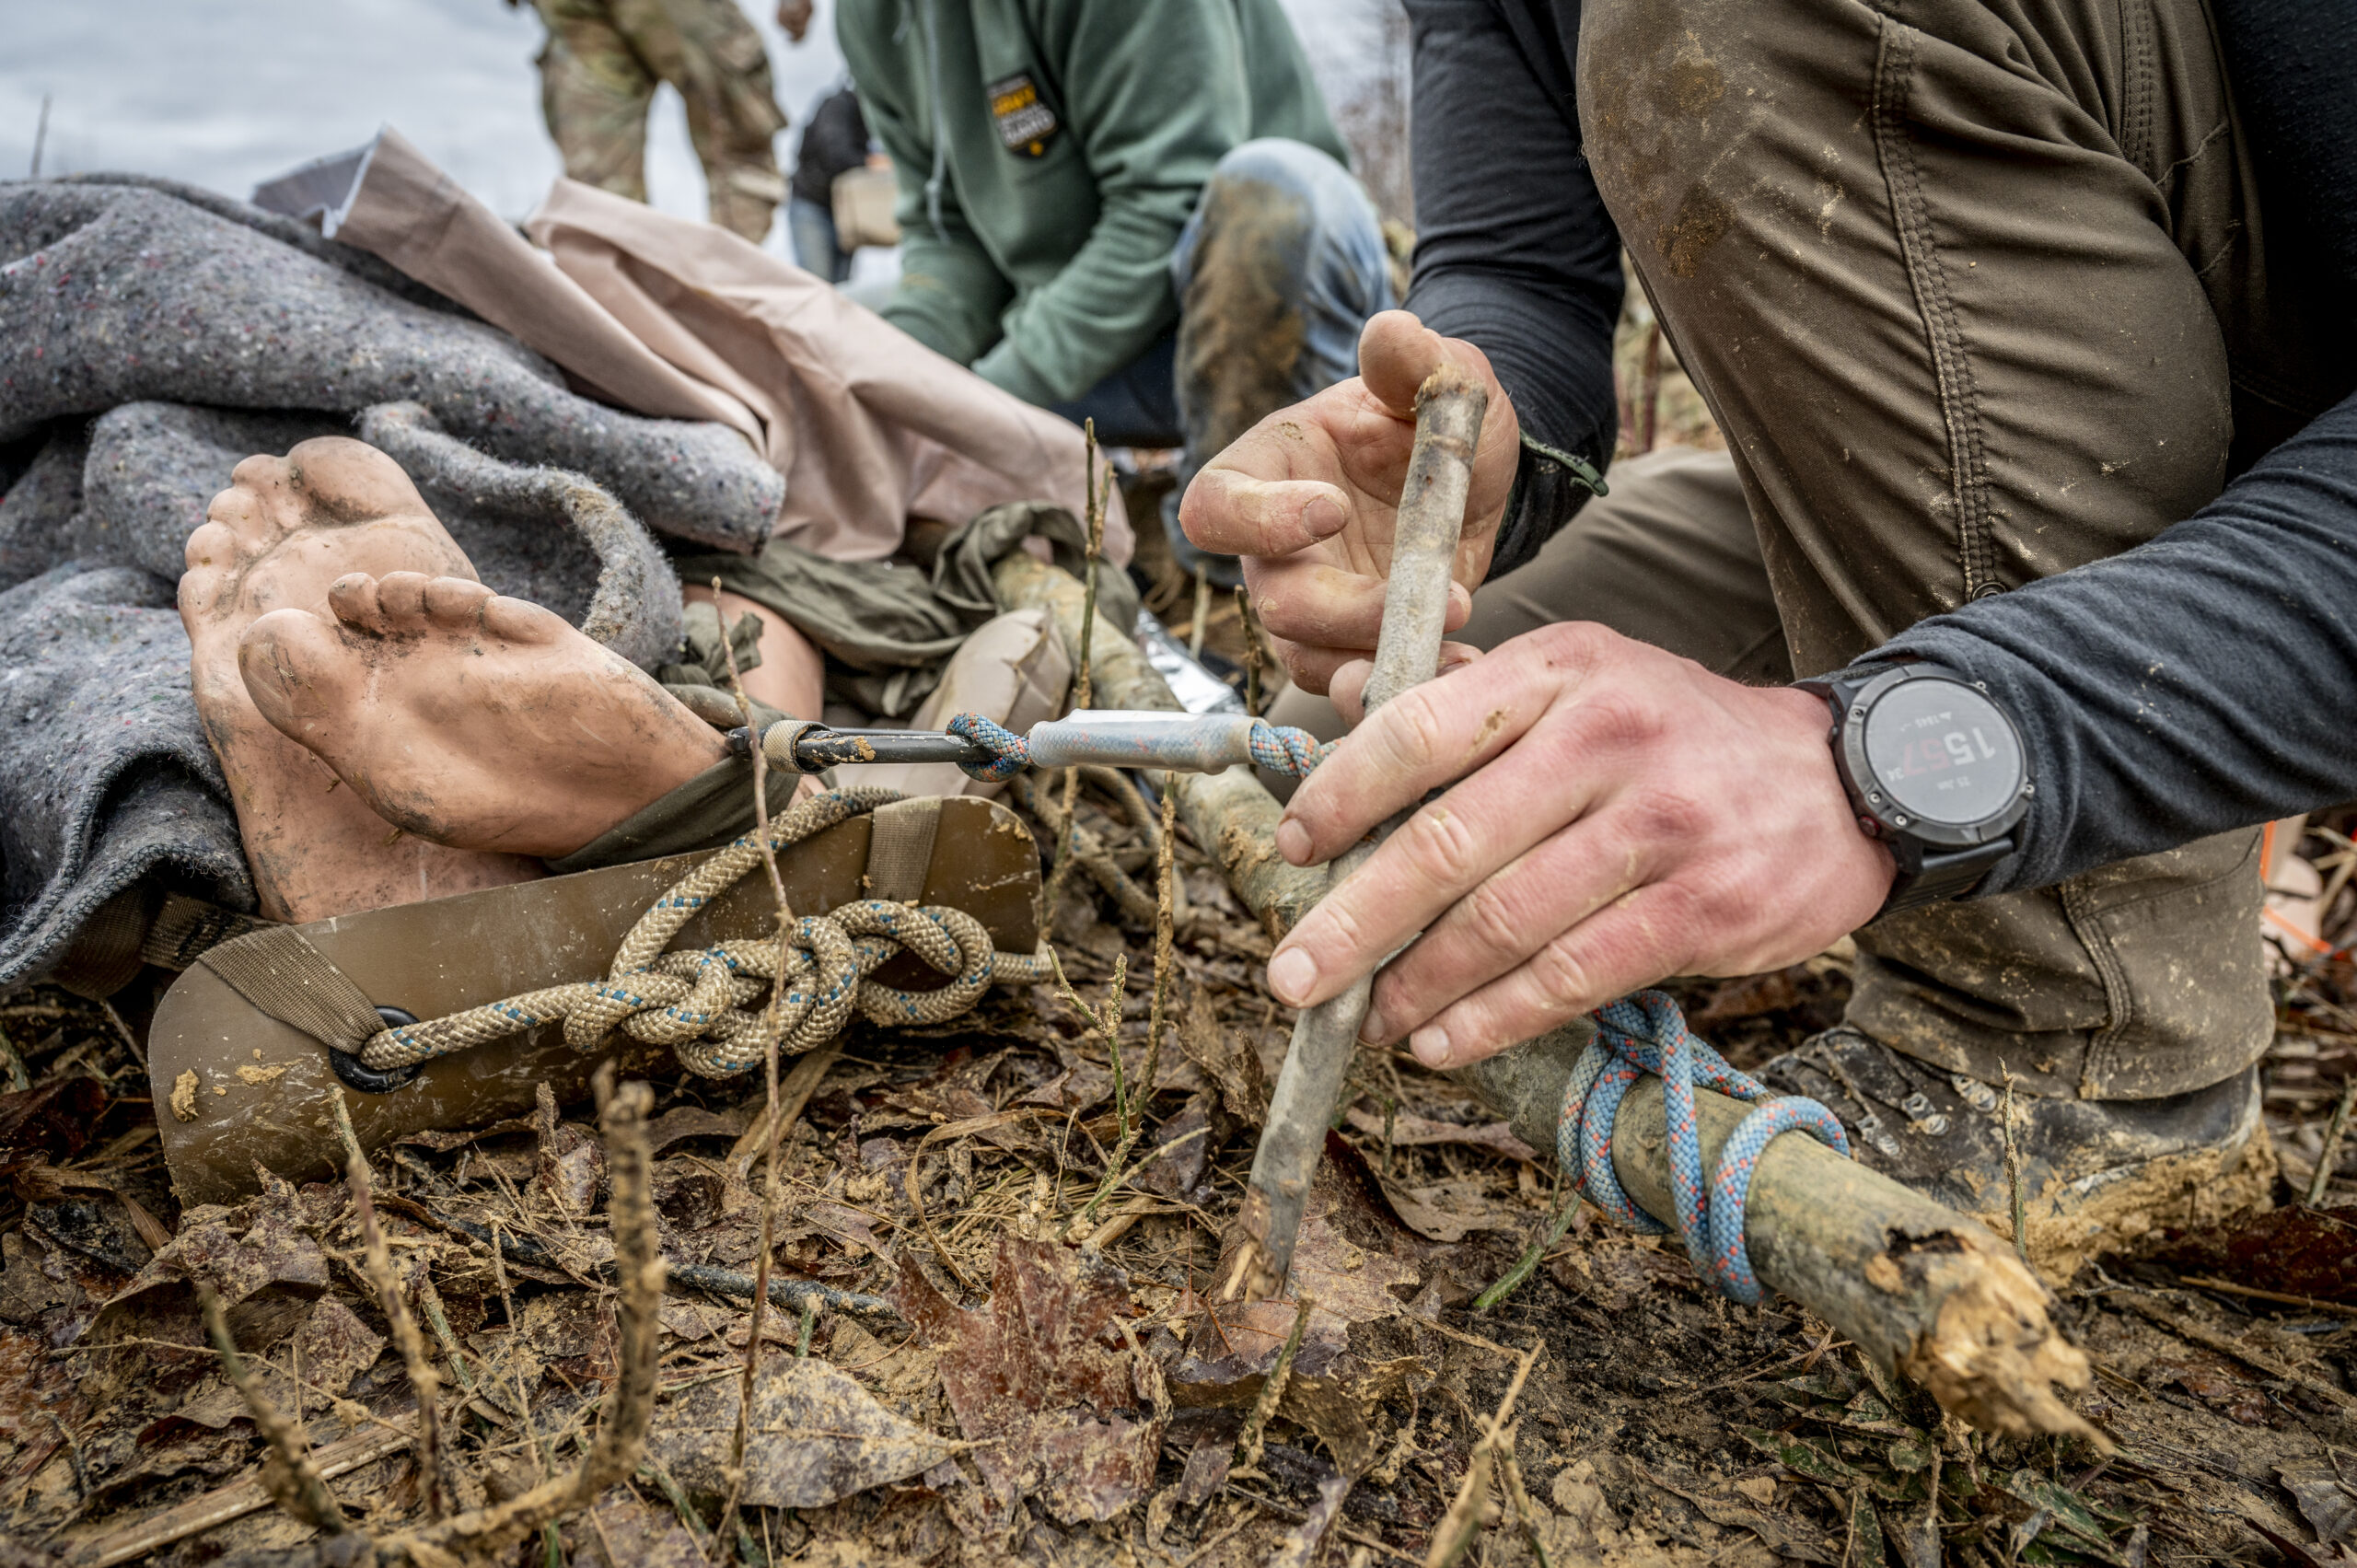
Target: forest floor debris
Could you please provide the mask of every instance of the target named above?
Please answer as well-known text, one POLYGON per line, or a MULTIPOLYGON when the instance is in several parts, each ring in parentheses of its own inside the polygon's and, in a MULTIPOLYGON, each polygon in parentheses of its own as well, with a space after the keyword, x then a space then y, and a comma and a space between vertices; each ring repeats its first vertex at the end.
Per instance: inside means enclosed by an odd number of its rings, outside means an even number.
MULTIPOLYGON (((652 1417, 644 1453, 600 1494, 528 1530, 497 1560, 532 1562, 1423 1562, 1457 1531, 1471 1562, 1634 1564, 2343 1561, 2357 1516, 2357 1179, 2328 1168, 2318 1206, 2299 1204, 2357 1055, 2357 974, 2345 958, 2288 975, 2268 1104, 2287 1171, 2275 1213, 2087 1269, 2061 1290, 2061 1317, 2099 1369, 2082 1411, 2120 1450, 1971 1434, 1787 1303, 1737 1308, 1705 1290, 1680 1254, 1578 1211, 1525 1283, 1486 1312, 1471 1303, 1557 1221, 1557 1179, 1456 1086, 1399 1053, 1364 1053, 1307 1212, 1294 1298, 1244 1306, 1217 1300, 1232 1218, 1290 1018, 1256 983, 1264 946, 1193 846, 1178 847, 1190 912, 1169 946, 1167 1045, 1146 1086, 1155 929, 1077 877, 1054 926, 1067 977, 1094 1018, 1043 984, 934 1031, 854 1030, 814 1073, 785 1063, 773 1264, 741 1478, 730 1472, 761 1223, 762 1084, 660 1083, 645 1121, 647 1202, 672 1281, 656 1310, 652 1417), (1283 1388, 1247 1438, 1282 1358, 1283 1388)), ((23 1082, 0 1106, 0 1534, 21 1562, 330 1563, 352 1552, 269 1502, 263 1435, 204 1333, 203 1297, 217 1299, 254 1388, 304 1434, 314 1473, 367 1541, 431 1540, 573 1472, 598 1442, 627 1357, 610 1146, 588 1106, 412 1138, 378 1154, 366 1179, 384 1259, 435 1382, 448 1521, 430 1521, 412 1382, 350 1181, 295 1186, 261 1172, 247 1202, 180 1211, 165 1180, 133 1037, 99 1006, 40 987, 0 1001, 6 1063, 23 1082)), ((1847 985, 1837 954, 1770 978, 1685 986, 1688 1007, 1749 1063, 1832 1020, 1847 985)), ((1154 849, 1120 804, 1083 794, 1081 810, 1108 853, 1150 881, 1154 849)))

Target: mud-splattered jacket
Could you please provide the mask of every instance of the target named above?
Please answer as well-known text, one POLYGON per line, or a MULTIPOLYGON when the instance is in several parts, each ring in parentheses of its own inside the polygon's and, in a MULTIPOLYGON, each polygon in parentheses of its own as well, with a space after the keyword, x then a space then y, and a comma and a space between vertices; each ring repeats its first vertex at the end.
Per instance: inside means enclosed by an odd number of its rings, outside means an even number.
POLYGON ((837 16, 838 36, 869 122, 899 169, 903 279, 884 314, 922 341, 1034 404, 1070 401, 1134 359, 1177 319, 1167 265, 1174 244, 1215 163, 1236 145, 1260 135, 1296 139, 1349 161, 1278 0, 843 0, 837 16))

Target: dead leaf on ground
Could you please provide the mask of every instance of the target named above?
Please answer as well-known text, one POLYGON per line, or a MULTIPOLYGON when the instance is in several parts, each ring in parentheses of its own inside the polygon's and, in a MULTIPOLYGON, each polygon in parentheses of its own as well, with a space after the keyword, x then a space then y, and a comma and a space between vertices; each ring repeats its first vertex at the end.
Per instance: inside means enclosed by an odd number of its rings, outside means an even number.
POLYGON ((1714 1526, 1749 1530, 1780 1557, 1804 1562, 1832 1564, 1841 1562, 1841 1543, 1794 1516, 1771 1512, 1744 1501, 1714 1495, 1699 1483, 1679 1484, 1631 1459, 1629 1468, 1638 1478, 1690 1504, 1714 1526))
POLYGON ((1152 1363, 1098 1343, 1129 1303, 1128 1278, 1104 1260, 1051 1243, 1002 1237, 988 1305, 974 1311, 960 1310, 941 1297, 915 1269, 902 1267, 894 1304, 927 1340, 942 1346, 943 1388, 963 1434, 988 1445, 973 1457, 992 1492, 1008 1504, 1021 1495, 1038 1495, 1055 1517, 1068 1523, 1110 1518, 1144 1496, 1152 1485, 1163 1426, 1154 1412, 1161 1396, 1161 1373, 1152 1363))
POLYGON ((2301 1513, 2324 1544, 2336 1545, 2357 1539, 2357 1498, 2329 1455, 2294 1460, 2277 1467, 2277 1476, 2297 1504, 2301 1513))
MULTIPOLYGON (((255 1369, 264 1390, 282 1411, 311 1413, 325 1409, 346 1391, 354 1377, 374 1365, 387 1342, 333 1295, 323 1295, 313 1304, 309 1318, 255 1369)), ((215 1429, 249 1416, 249 1409, 236 1389, 224 1383, 173 1413, 180 1419, 215 1429)))
MULTIPOLYGON (((747 1449, 743 1500, 764 1507, 819 1508, 862 1491, 916 1476, 951 1455, 955 1446, 885 1409, 853 1378, 825 1360, 773 1358, 767 1359, 757 1376, 747 1449)), ((690 1490, 726 1495, 741 1385, 733 1377, 701 1384, 658 1410, 648 1442, 652 1452, 690 1490)))
POLYGON ((603 1154, 598 1139, 585 1127, 561 1121, 552 1087, 544 1079, 536 1086, 537 1107, 533 1120, 538 1156, 533 1187, 562 1215, 577 1219, 590 1213, 603 1170, 603 1154))
POLYGON ((1196 1065, 1217 1090, 1227 1113, 1249 1126, 1260 1126, 1265 1116, 1271 1091, 1263 1066, 1250 1040, 1220 1022, 1213 999, 1201 987, 1193 987, 1181 1009, 1178 1039, 1183 1054, 1196 1065))
MULTIPOLYGON (((1467 1125, 1404 1112, 1395 1114, 1388 1124, 1389 1141, 1396 1146, 1454 1144, 1488 1149, 1515 1160, 1532 1163, 1544 1163, 1548 1160, 1513 1133, 1507 1122, 1494 1121, 1467 1125)), ((1362 1105, 1353 1107, 1347 1114, 1348 1126, 1379 1144, 1386 1135, 1386 1119, 1380 1111, 1362 1105)))
POLYGON ((732 1140, 741 1136, 749 1127, 755 1109, 749 1102, 719 1113, 691 1105, 676 1106, 653 1121, 646 1126, 650 1153, 659 1155, 670 1145, 694 1137, 724 1137, 732 1140))
POLYGON ((1473 1179, 1451 1179, 1413 1188, 1387 1187, 1385 1191, 1392 1208, 1409 1228, 1430 1240, 1450 1245, 1477 1231, 1515 1232, 1528 1213, 1492 1202, 1486 1183, 1473 1179))
MULTIPOLYGON (((1174 1400, 1187 1406, 1245 1406, 1257 1398, 1293 1327, 1302 1293, 1313 1303, 1278 1413, 1308 1428, 1332 1449, 1347 1471, 1361 1471, 1374 1458, 1375 1440, 1368 1412, 1422 1366, 1413 1357, 1393 1354, 1406 1344, 1377 1342, 1369 1328, 1405 1315, 1401 1291, 1418 1283, 1419 1269, 1383 1248, 1391 1224, 1329 1158, 1318 1166, 1293 1260, 1287 1296, 1257 1302, 1204 1300, 1192 1318, 1183 1352, 1170 1372, 1174 1400)), ((1213 1277, 1225 1282, 1234 1267, 1233 1246, 1225 1252, 1213 1277)))
POLYGON ((2140 1379, 2148 1387, 2177 1386, 2219 1413, 2242 1425, 2265 1426, 2270 1424, 2266 1397, 2255 1381, 2220 1358, 2191 1351, 2182 1357, 2156 1357, 2147 1363, 2140 1379))
POLYGON ((670 1507, 650 1504, 625 1486, 610 1489, 586 1513, 570 1522, 565 1532, 571 1546, 566 1561, 577 1568, 704 1568, 706 1560, 695 1539, 670 1507))
POLYGON ((2347 1211, 2328 1213, 2295 1204, 2264 1213, 2244 1214, 2217 1226, 2171 1234, 2154 1259, 2187 1273, 2219 1277, 2230 1283, 2345 1305, 2357 1305, 2357 1227, 2347 1211))
POLYGON ((343 1206, 342 1191, 317 1184, 298 1191, 273 1176, 263 1191, 238 1206, 204 1205, 184 1212, 176 1238, 101 1308, 91 1332, 100 1344, 119 1336, 142 1341, 133 1358, 152 1366, 210 1365, 214 1355, 203 1341, 197 1302, 200 1284, 216 1292, 227 1308, 228 1324, 239 1345, 264 1351, 308 1318, 311 1304, 330 1283, 329 1263, 315 1234, 343 1206))

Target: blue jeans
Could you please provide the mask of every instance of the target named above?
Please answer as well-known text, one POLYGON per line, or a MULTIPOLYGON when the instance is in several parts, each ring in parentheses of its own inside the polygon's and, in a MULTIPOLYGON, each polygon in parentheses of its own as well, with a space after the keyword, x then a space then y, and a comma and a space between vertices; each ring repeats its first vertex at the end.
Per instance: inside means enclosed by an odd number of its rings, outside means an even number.
MULTIPOLYGON (((1356 180, 1330 156, 1302 143, 1266 137, 1237 145, 1220 161, 1173 250, 1169 269, 1181 320, 1131 364, 1053 411, 1075 421, 1093 417, 1106 445, 1183 447, 1178 495, 1203 463, 1264 416, 1357 374, 1356 342, 1367 318, 1395 304, 1385 243, 1376 212, 1356 180)), ((1240 582, 1231 558, 1202 557, 1166 517, 1173 551, 1190 569, 1202 560, 1219 582, 1240 582)))
POLYGON ((838 247, 838 234, 830 207, 797 194, 789 198, 787 215, 788 230, 796 264, 830 283, 839 285, 849 279, 853 257, 838 247))

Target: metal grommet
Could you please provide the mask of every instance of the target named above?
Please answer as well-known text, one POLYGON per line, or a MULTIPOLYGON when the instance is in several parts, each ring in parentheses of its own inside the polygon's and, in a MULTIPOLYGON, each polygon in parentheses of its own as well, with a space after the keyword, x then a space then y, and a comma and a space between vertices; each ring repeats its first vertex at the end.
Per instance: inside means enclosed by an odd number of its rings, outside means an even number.
MULTIPOLYGON (((423 1061, 382 1072, 370 1067, 356 1055, 331 1046, 327 1048, 331 1066, 341 1082, 361 1093, 388 1094, 409 1085, 423 1072, 423 1061)), ((386 1027, 396 1028, 414 1025, 419 1021, 413 1014, 397 1007, 378 1005, 376 1010, 386 1027)))

